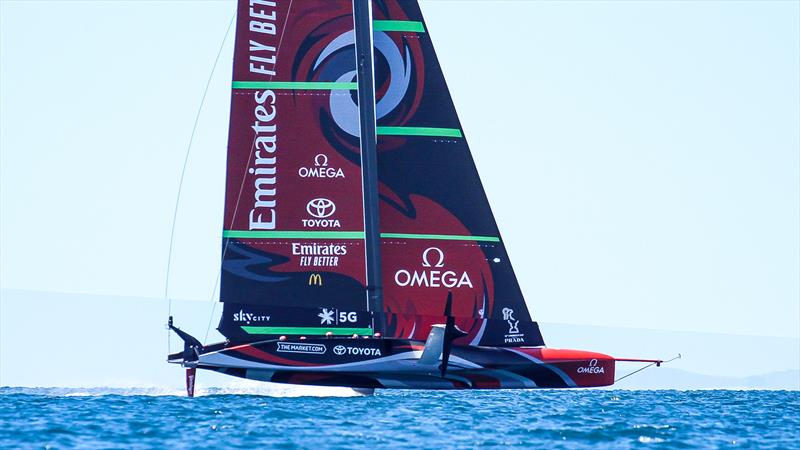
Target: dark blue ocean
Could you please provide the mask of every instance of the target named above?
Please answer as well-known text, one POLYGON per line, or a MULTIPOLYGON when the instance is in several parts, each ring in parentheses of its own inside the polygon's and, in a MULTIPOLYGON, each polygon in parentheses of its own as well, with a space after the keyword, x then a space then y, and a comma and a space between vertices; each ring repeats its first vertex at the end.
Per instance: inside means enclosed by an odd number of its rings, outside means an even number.
POLYGON ((0 448, 304 448, 317 450, 331 448, 594 448, 800 448, 800 391, 617 391, 605 390, 442 392, 380 391, 369 397, 282 397, 251 395, 233 395, 212 389, 193 399, 151 390, 0 388, 0 448))

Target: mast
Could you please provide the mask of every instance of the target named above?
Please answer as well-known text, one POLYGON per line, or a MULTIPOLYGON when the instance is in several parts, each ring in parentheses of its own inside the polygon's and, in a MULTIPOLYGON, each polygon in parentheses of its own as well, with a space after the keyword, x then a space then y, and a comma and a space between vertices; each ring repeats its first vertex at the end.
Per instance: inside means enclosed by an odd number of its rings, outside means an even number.
POLYGON ((374 331, 385 334, 385 317, 383 307, 383 292, 381 276, 378 179, 377 166, 377 147, 374 75, 372 0, 353 0, 354 25, 357 68, 360 138, 364 215, 366 266, 367 296, 369 309, 374 312, 374 331))

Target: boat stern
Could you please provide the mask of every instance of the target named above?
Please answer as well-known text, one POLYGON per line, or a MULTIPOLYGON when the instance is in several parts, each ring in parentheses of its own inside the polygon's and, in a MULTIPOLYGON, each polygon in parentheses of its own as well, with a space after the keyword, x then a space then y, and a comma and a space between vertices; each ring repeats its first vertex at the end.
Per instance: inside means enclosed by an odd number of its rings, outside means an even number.
POLYGON ((543 347, 535 348, 524 348, 516 348, 515 351, 522 353, 527 357, 547 367, 557 373, 567 383, 568 387, 581 388, 609 386, 614 383, 616 360, 613 356, 595 352, 580 350, 548 348, 543 347))

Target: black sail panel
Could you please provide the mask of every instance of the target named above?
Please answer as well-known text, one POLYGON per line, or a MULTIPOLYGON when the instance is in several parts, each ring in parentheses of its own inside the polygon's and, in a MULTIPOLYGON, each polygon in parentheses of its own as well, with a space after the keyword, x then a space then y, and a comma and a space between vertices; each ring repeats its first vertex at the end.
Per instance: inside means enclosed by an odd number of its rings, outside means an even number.
POLYGON ((374 31, 378 130, 378 154, 381 201, 381 223, 384 302, 395 335, 424 339, 430 329, 429 317, 441 316, 448 292, 453 292, 453 313, 460 328, 471 331, 462 341, 487 345, 544 345, 537 324, 532 321, 481 182, 434 49, 428 29, 416 0, 374 0, 375 27, 374 31))

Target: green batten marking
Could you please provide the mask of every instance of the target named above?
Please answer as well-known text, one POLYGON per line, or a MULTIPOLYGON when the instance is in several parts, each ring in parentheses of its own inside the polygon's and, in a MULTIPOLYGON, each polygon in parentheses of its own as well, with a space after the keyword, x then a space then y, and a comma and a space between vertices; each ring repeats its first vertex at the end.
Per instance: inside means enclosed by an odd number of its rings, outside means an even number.
POLYGON ((382 20, 375 20, 373 23, 373 31, 389 31, 412 32, 425 33, 425 29, 422 22, 414 21, 383 20, 382 20))
POLYGON ((348 231, 257 231, 235 230, 223 230, 223 238, 239 238, 262 239, 365 239, 365 232, 355 231, 350 232, 348 231))
POLYGON ((445 240, 468 241, 500 242, 500 237, 482 236, 452 235, 422 234, 385 233, 381 233, 381 238, 394 238, 417 239, 445 240))
POLYGON ((357 90, 357 82, 293 82, 271 81, 267 82, 255 81, 233 81, 232 85, 233 89, 280 89, 303 90, 357 90))
POLYGON ((379 126, 377 129, 377 135, 392 135, 415 136, 447 137, 462 138, 463 136, 459 129, 447 128, 421 127, 397 127, 379 126))
POLYGON ((272 327, 250 326, 243 326, 240 328, 248 334, 265 335, 325 335, 328 331, 335 335, 350 335, 354 334, 365 335, 372 335, 374 331, 370 328, 336 328, 314 327, 272 327))

